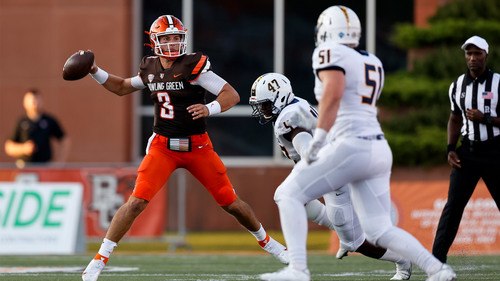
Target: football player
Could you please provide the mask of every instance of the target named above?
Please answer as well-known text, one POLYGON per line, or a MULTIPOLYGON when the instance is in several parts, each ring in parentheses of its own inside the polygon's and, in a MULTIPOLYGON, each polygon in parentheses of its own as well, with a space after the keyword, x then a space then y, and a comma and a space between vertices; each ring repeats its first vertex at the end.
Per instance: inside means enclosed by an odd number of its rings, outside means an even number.
POLYGON ((108 73, 94 64, 90 72, 94 79, 108 90, 120 96, 126 95, 141 89, 149 88, 154 105, 154 120, 153 133, 149 140, 144 158, 138 169, 138 175, 133 193, 125 204, 121 206, 113 218, 99 251, 83 272, 82 277, 83 281, 96 281, 117 244, 129 229, 136 218, 147 206, 149 202, 162 187, 176 168, 185 168, 196 177, 224 210, 235 217, 256 239, 262 248, 271 254, 284 264, 288 264, 288 255, 285 247, 267 234, 249 205, 239 198, 228 178, 225 167, 213 147, 206 130, 206 118, 227 110, 239 102, 239 95, 231 85, 211 70, 211 64, 207 56, 201 52, 186 53, 186 36, 187 30, 179 19, 171 15, 163 15, 153 22, 149 31, 150 45, 155 55, 143 57, 138 75, 126 79, 108 73), (207 91, 216 96, 214 101, 206 104, 204 95, 207 91))
POLYGON ((291 173, 277 189, 274 198, 278 205, 282 229, 287 245, 290 257, 290 265, 277 272, 262 274, 260 279, 271 281, 283 280, 310 281, 310 275, 307 263, 306 241, 307 233, 307 216, 304 204, 348 185, 353 206, 367 240, 374 245, 390 250, 407 259, 422 269, 428 276, 428 281, 449 281, 456 280, 456 273, 447 265, 442 263, 433 256, 410 234, 392 224, 390 213, 390 177, 392 165, 392 153, 378 121, 376 104, 384 82, 384 71, 381 61, 374 55, 357 48, 361 34, 361 26, 358 16, 350 9, 343 6, 331 6, 320 14, 316 27, 316 47, 312 56, 315 85, 314 92, 319 103, 318 121, 311 140, 306 144, 301 156, 301 161, 295 165, 291 173))
MULTIPOLYGON (((272 123, 277 141, 284 155, 295 162, 299 162, 308 144, 312 139, 312 133, 316 125, 318 114, 315 108, 305 100, 294 95, 289 79, 280 73, 267 73, 256 79, 252 86, 249 102, 253 109, 252 116, 258 119, 261 125, 272 123)), ((344 186, 337 190, 324 195, 325 205, 316 199, 305 204, 308 219, 336 231, 340 241, 340 247, 336 255, 337 259, 342 259, 349 252, 357 252, 369 257, 396 262, 396 274, 389 280, 409 280, 411 275, 411 262, 385 249, 370 244, 366 239, 352 206, 348 186, 344 186)))

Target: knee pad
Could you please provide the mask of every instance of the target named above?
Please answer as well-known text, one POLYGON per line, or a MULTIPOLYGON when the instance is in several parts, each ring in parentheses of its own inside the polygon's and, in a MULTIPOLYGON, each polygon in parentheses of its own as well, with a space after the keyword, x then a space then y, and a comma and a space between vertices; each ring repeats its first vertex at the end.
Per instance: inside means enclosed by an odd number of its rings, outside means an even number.
POLYGON ((333 230, 334 228, 333 224, 329 218, 327 214, 325 205, 318 200, 313 200, 309 202, 308 202, 305 207, 306 207, 307 218, 318 224, 329 228, 333 230))
POLYGON ((352 205, 348 204, 350 205, 336 206, 330 207, 329 209, 328 215, 333 224, 337 227, 340 227, 353 220, 353 210, 352 205))

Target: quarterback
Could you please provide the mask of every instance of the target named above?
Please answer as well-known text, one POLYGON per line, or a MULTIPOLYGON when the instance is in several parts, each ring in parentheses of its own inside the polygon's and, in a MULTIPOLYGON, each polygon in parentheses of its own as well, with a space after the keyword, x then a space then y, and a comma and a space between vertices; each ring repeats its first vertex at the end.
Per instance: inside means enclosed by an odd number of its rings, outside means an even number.
POLYGON ((236 218, 241 225, 254 235, 260 246, 284 264, 288 264, 288 255, 285 247, 268 235, 256 217, 250 206, 238 197, 229 180, 224 165, 215 151, 206 130, 206 117, 226 111, 239 102, 239 95, 231 85, 212 71, 210 62, 207 56, 200 52, 186 54, 186 34, 187 30, 179 19, 171 15, 164 15, 155 20, 150 27, 149 35, 154 56, 147 56, 142 59, 138 75, 125 79, 108 73, 94 64, 90 72, 93 78, 108 90, 120 96, 126 95, 141 89, 149 88, 154 105, 154 120, 153 133, 149 140, 144 158, 138 169, 138 175, 133 193, 125 204, 120 207, 114 217, 98 252, 83 272, 81 277, 85 281, 96 281, 117 244, 129 229, 137 216, 147 207, 148 203, 162 187, 176 168, 184 168, 194 175, 203 185, 222 209, 236 218), (206 104, 204 95, 208 91, 217 97, 214 101, 206 104))
POLYGON ((311 279, 307 261, 306 243, 307 231, 307 216, 304 204, 348 185, 350 190, 352 204, 366 238, 370 243, 389 250, 409 260, 423 270, 428 276, 428 281, 456 281, 456 275, 450 266, 442 263, 433 256, 410 234, 392 224, 390 213, 390 177, 392 165, 392 153, 377 119, 376 103, 380 95, 384 80, 384 70, 381 61, 374 55, 356 48, 359 44, 361 29, 359 18, 351 9, 343 6, 331 6, 321 13, 316 24, 316 47, 312 56, 312 61, 315 84, 314 92, 319 104, 319 112, 317 124, 312 139, 305 147, 300 162, 295 165, 291 173, 277 189, 274 197, 279 209, 282 230, 287 244, 290 258, 289 266, 277 272, 262 274, 260 279, 271 281, 286 280, 307 281, 311 279))

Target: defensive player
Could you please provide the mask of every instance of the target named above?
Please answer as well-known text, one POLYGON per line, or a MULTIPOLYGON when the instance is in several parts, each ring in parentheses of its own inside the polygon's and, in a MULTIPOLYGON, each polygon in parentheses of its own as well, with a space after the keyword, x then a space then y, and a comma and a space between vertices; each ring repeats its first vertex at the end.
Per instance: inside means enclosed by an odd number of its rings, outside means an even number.
MULTIPOLYGON (((296 163, 300 160, 308 144, 312 139, 312 133, 316 125, 318 113, 307 101, 295 95, 288 78, 278 73, 267 73, 256 79, 252 86, 249 102, 253 109, 252 116, 258 119, 260 124, 272 123, 275 136, 284 155, 296 163)), ((344 186, 334 192, 327 193, 323 196, 326 206, 316 199, 309 202, 305 205, 308 219, 336 231, 340 241, 340 247, 336 257, 341 260, 348 252, 358 252, 369 257, 396 262, 396 273, 390 280, 409 280, 411 275, 411 262, 396 255, 390 251, 370 244, 366 239, 352 206, 348 186, 344 186)))
POLYGON ((290 265, 279 271, 260 275, 262 280, 289 280, 310 281, 310 273, 308 269, 306 248, 307 230, 307 217, 304 204, 349 184, 353 206, 367 240, 371 243, 394 252, 408 259, 423 270, 429 276, 427 281, 447 281, 456 280, 456 273, 447 265, 442 263, 433 256, 410 234, 392 224, 390 214, 390 176, 392 165, 392 153, 378 122, 376 103, 382 89, 384 80, 384 72, 382 64, 375 55, 357 49, 361 32, 360 20, 352 10, 343 6, 333 6, 328 8, 319 16, 316 28, 316 47, 312 55, 315 84, 314 92, 319 103, 319 116, 312 140, 307 145, 299 163, 295 165, 291 173, 276 190, 275 197, 279 209, 282 228, 290 256, 290 265))
POLYGON ((178 18, 171 15, 163 15, 152 23, 149 33, 152 49, 156 55, 144 57, 141 62, 139 75, 126 79, 110 74, 94 65, 90 71, 93 78, 108 90, 120 96, 148 87, 155 106, 155 117, 153 131, 146 149, 147 153, 139 167, 135 188, 128 201, 122 205, 114 216, 105 238, 97 254, 84 271, 81 278, 85 281, 93 281, 97 279, 114 248, 129 229, 137 216, 147 207, 148 203, 161 188, 175 169, 182 167, 191 172, 204 186, 222 208, 237 219, 239 223, 255 236, 262 248, 277 258, 281 263, 288 264, 287 249, 268 235, 256 217, 251 207, 237 196, 228 178, 225 167, 214 150, 206 129, 206 117, 225 111, 239 102, 239 95, 231 85, 212 71, 208 57, 200 52, 186 54, 186 29, 178 18), (205 104, 205 91, 217 96, 215 101, 205 104))

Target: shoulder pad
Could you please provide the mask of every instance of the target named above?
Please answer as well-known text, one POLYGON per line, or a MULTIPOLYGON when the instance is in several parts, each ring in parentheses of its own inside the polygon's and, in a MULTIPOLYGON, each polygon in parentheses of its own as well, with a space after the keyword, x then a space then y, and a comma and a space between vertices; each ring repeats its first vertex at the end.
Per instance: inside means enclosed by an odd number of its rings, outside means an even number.
POLYGON ((275 133, 279 135, 284 135, 299 127, 310 131, 314 128, 316 123, 316 119, 312 115, 305 111, 302 107, 297 104, 293 104, 286 107, 280 114, 276 120, 275 125, 275 133))
POLYGON ((302 107, 297 104, 295 105, 291 105, 285 108, 282 112, 278 117, 275 124, 275 132, 280 135, 288 133, 293 129, 298 128, 302 128, 308 131, 312 131, 316 125, 316 118, 302 107))
POLYGON ((141 61, 140 66, 140 70, 142 71, 148 68, 149 65, 153 63, 153 64, 160 59, 159 58, 158 56, 144 56, 141 61))
POLYGON ((208 62, 208 57, 201 52, 197 52, 195 53, 190 53, 183 56, 180 60, 176 67, 177 68, 176 72, 183 73, 185 78, 190 81, 196 79, 206 66, 208 62))

